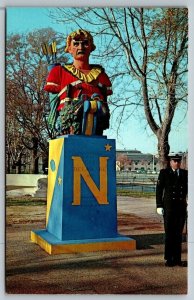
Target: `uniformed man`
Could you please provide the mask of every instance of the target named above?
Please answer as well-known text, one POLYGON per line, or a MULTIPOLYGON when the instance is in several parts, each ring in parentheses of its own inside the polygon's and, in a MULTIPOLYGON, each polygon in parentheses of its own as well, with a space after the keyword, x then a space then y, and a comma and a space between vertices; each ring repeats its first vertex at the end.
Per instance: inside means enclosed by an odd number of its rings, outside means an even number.
POLYGON ((107 97, 112 94, 112 85, 108 77, 103 68, 99 65, 94 65, 89 63, 89 57, 92 51, 94 51, 96 47, 94 44, 92 35, 87 30, 79 29, 70 34, 67 38, 65 52, 70 53, 73 57, 73 63, 66 65, 61 65, 59 64, 51 69, 47 78, 45 88, 44 88, 48 93, 58 94, 60 101, 56 110, 60 113, 61 127, 61 134, 81 134, 82 117, 83 115, 82 104, 79 106, 80 99, 84 101, 87 100, 91 100, 94 98, 100 102, 102 106, 102 110, 103 114, 98 115, 96 133, 98 135, 102 135, 104 130, 109 128, 109 120, 110 116, 109 109, 107 102, 107 97))
POLYGON ((165 265, 169 267, 177 266, 186 266, 186 262, 181 262, 181 253, 182 235, 187 213, 187 200, 186 202, 188 183, 188 171, 180 168, 182 156, 177 153, 169 155, 170 163, 170 167, 165 169, 161 170, 158 178, 156 190, 156 198, 157 212, 159 215, 163 215, 164 219, 165 241, 165 253, 164 257, 166 261, 165 265))

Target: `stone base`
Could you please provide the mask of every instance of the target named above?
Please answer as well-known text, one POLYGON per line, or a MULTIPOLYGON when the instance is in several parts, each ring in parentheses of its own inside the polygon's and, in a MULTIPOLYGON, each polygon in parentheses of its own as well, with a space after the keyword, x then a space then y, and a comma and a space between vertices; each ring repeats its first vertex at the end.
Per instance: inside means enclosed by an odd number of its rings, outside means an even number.
POLYGON ((120 235, 113 238, 90 239, 80 240, 60 240, 51 234, 46 230, 37 230, 31 232, 31 241, 37 244, 48 253, 51 254, 74 253, 87 252, 91 252, 109 250, 109 251, 114 250, 136 250, 136 240, 120 235))

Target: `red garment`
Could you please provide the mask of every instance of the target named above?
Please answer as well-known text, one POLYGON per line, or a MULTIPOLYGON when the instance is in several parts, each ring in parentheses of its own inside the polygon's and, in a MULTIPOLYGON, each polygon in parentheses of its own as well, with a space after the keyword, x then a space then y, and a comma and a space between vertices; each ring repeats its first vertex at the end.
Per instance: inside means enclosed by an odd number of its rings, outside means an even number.
MULTIPOLYGON (((110 81, 107 75, 101 67, 97 66, 97 67, 101 69, 101 73, 98 75, 96 79, 91 81, 92 82, 85 82, 74 75, 64 67, 60 65, 59 65, 51 69, 46 81, 47 82, 44 88, 47 92, 54 93, 58 93, 65 87, 72 83, 74 83, 78 81, 82 81, 74 86, 71 86, 70 95, 67 94, 67 91, 63 92, 60 97, 60 101, 68 97, 75 99, 81 94, 86 94, 90 97, 91 96, 95 93, 99 94, 101 99, 104 101, 106 101, 105 97, 104 97, 102 89, 98 85, 102 86, 102 85, 106 87, 106 96, 111 95, 112 93, 111 86, 112 86, 110 81)), ((64 102, 59 105, 58 110, 61 110, 64 106, 64 102)))

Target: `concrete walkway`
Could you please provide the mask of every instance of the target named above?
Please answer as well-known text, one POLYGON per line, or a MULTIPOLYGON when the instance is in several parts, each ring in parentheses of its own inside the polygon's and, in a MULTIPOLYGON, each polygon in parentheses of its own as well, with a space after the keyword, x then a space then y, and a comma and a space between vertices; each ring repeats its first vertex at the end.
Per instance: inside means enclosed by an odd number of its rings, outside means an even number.
MULTIPOLYGON (((176 267, 168 268, 164 266, 163 253, 163 225, 162 218, 155 213, 155 200, 153 199, 122 197, 118 197, 118 230, 122 234, 135 238, 137 242, 137 249, 133 251, 107 251, 56 255, 50 256, 37 245, 30 242, 30 231, 33 229, 45 228, 45 206, 8 206, 6 212, 7 223, 6 232, 6 292, 13 294, 115 294, 187 294, 187 268, 176 267)), ((183 242, 183 259, 187 260, 187 243, 183 242)))

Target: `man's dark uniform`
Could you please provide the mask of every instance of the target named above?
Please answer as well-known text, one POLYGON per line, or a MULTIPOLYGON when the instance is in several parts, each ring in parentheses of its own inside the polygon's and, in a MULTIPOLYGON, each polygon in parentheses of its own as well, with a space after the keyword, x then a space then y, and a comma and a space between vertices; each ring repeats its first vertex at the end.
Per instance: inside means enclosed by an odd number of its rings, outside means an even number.
POLYGON ((164 208, 164 218, 165 240, 165 256, 164 258, 168 261, 174 262, 175 264, 179 264, 181 261, 181 251, 182 235, 185 222, 186 218, 187 208, 187 201, 186 201, 188 182, 188 174, 187 170, 180 169, 178 170, 179 174, 178 175, 174 172, 172 168, 161 169, 158 179, 156 191, 156 200, 157 208, 164 208))

